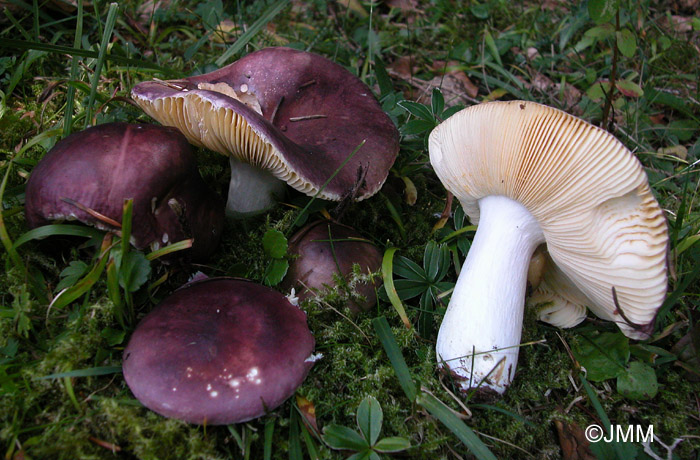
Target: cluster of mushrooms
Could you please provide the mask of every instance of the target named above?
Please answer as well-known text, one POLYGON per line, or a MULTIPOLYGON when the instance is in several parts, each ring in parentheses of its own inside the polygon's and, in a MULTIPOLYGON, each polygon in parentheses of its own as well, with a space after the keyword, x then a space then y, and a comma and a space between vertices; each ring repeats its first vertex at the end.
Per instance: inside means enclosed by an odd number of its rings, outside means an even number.
MULTIPOLYGON (((528 283, 540 319, 561 327, 572 327, 584 319, 588 308, 603 319, 614 321, 627 336, 641 340, 651 333, 655 313, 665 298, 668 236, 664 217, 635 156, 610 134, 562 111, 531 102, 515 101, 486 103, 465 109, 438 126, 429 137, 430 161, 446 189, 455 195, 478 230, 451 297, 437 340, 437 361, 464 390, 477 386, 502 393, 514 378, 528 283)), ((69 218, 110 231, 118 231, 124 198, 134 199, 132 245, 154 249, 188 238, 194 239, 186 257, 201 261, 212 255, 222 236, 224 215, 233 218, 264 212, 284 193, 285 183, 305 194, 328 200, 367 199, 380 189, 399 151, 398 132, 367 86, 340 66, 315 54, 284 48, 265 48, 213 73, 177 80, 143 82, 131 89, 134 101, 163 126, 116 123, 100 125, 72 135, 56 144, 33 171, 26 189, 26 219, 31 228, 69 218), (226 206, 205 184, 197 170, 190 143, 229 156, 232 176, 226 206)), ((231 278, 208 278, 192 281, 168 296, 139 323, 124 352, 123 376, 134 394, 146 407, 166 416, 202 424, 230 424, 262 416, 292 396, 317 358, 304 312, 287 296, 251 281, 231 278)), ((368 274, 379 270, 382 253, 350 227, 326 221, 309 224, 290 239, 290 253, 297 254, 281 287, 303 299, 334 282, 334 276, 348 276, 356 263, 368 274)), ((366 310, 376 301, 375 284, 355 286, 364 302, 352 302, 350 310, 366 310)))

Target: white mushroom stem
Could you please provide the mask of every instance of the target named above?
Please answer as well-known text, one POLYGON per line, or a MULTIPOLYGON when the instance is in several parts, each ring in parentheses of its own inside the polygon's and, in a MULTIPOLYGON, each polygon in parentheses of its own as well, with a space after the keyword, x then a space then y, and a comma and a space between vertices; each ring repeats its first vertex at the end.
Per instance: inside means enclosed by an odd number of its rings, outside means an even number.
POLYGON ((277 198, 283 196, 286 184, 268 172, 255 166, 237 160, 230 156, 231 173, 226 210, 227 218, 240 218, 259 213, 271 208, 277 202, 277 198))
POLYGON ((489 388, 503 394, 515 374, 520 342, 529 262, 536 247, 544 241, 544 236, 538 223, 526 208, 515 201, 503 196, 489 196, 479 200, 480 219, 477 231, 466 260, 461 271, 438 335, 436 349, 439 364, 449 369, 450 373, 464 390, 478 386, 489 388))

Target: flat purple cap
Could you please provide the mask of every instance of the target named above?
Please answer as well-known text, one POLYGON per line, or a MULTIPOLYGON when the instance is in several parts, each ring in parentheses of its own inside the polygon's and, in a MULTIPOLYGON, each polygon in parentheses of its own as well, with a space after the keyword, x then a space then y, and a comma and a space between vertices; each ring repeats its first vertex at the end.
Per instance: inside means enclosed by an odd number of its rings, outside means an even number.
POLYGON ((279 406, 300 386, 313 364, 314 340, 307 326, 305 312, 289 303, 285 296, 267 287, 244 280, 225 278, 212 278, 191 283, 176 291, 162 302, 139 323, 124 353, 123 373, 127 383, 135 396, 148 408, 163 415, 192 423, 212 425, 238 423, 259 417, 279 406))
POLYGON ((132 88, 132 98, 149 115, 165 125, 177 127, 193 144, 205 147, 268 171, 302 193, 313 196, 353 152, 360 149, 321 192, 319 198, 338 201, 352 195, 358 200, 371 196, 381 188, 398 153, 398 131, 365 84, 341 66, 316 54, 281 47, 260 49, 215 72, 179 80, 144 82, 132 88))

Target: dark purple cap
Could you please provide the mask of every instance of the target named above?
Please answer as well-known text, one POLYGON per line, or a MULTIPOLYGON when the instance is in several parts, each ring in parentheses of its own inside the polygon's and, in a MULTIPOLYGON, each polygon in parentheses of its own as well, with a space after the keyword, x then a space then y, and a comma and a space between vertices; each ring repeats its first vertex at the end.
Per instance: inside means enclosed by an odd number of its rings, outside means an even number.
POLYGON ((191 283, 176 291, 162 302, 139 323, 124 353, 123 373, 127 383, 135 396, 148 408, 165 416, 200 424, 223 424, 238 423, 259 417, 279 406, 300 386, 313 364, 314 340, 307 325, 305 313, 275 290, 249 281, 227 278, 212 278, 191 283))
POLYGON ((379 191, 399 151, 398 131, 365 84, 341 66, 316 54, 280 47, 259 50, 217 71, 180 80, 141 83, 132 88, 132 97, 148 114, 163 124, 179 128, 193 144, 203 146, 267 170, 296 189, 313 196, 351 154, 360 147, 352 158, 320 193, 321 199, 340 200, 352 195, 359 200, 368 197, 379 191))
MULTIPOLYGON (((301 301, 314 295, 314 290, 323 292, 327 287, 336 286, 334 275, 339 275, 350 282, 354 264, 358 264, 364 274, 376 273, 382 266, 382 253, 377 247, 365 239, 351 227, 327 221, 317 221, 302 228, 290 238, 288 252, 299 256, 292 260, 287 273, 281 285, 285 289, 295 288, 301 301)), ((365 301, 351 301, 347 306, 354 312, 367 310, 376 304, 375 288, 382 284, 378 280, 373 283, 360 282, 354 288, 355 292, 365 298, 365 301)))
POLYGON ((107 230, 116 230, 113 226, 83 210, 88 208, 116 222, 121 222, 124 200, 129 198, 134 199, 132 217, 132 242, 138 249, 162 247, 190 237, 194 238, 193 247, 188 251, 191 258, 200 260, 210 256, 218 244, 223 228, 223 202, 207 188, 200 175, 190 145, 177 130, 154 125, 118 123, 106 123, 75 133, 60 141, 47 153, 33 170, 26 188, 25 214, 28 225, 32 228, 63 220, 75 220, 107 230))

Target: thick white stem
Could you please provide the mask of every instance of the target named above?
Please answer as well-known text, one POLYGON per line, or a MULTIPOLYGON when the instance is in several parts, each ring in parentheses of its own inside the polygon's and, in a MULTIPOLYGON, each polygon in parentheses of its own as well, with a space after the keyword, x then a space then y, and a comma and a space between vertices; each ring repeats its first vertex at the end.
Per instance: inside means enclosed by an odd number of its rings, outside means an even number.
POLYGON ((461 271, 438 335, 436 348, 438 361, 447 368, 464 390, 479 386, 489 388, 502 394, 513 378, 517 364, 525 300, 528 267, 534 249, 545 240, 540 226, 531 214, 521 204, 502 196, 490 196, 479 200, 480 219, 477 231, 466 260, 461 271))
POLYGON ((255 166, 241 162, 230 156, 231 174, 226 211, 227 218, 241 218, 262 212, 274 206, 278 198, 283 196, 286 184, 268 172, 255 166))

